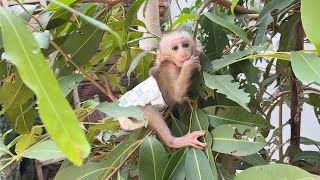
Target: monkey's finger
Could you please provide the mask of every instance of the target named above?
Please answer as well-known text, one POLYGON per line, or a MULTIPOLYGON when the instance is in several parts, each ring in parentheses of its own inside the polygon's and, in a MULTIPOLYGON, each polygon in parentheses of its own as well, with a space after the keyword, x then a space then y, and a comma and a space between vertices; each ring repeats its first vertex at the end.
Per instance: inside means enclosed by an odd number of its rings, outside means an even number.
POLYGON ((196 144, 192 143, 188 146, 191 146, 197 149, 203 150, 202 149, 204 148, 196 144))
POLYGON ((199 142, 201 141, 196 140, 195 143, 197 146, 200 146, 204 148, 205 147, 207 147, 207 144, 205 143, 199 142))
POLYGON ((197 138, 206 134, 206 133, 205 129, 204 131, 195 131, 189 134, 191 137, 196 138, 197 138))

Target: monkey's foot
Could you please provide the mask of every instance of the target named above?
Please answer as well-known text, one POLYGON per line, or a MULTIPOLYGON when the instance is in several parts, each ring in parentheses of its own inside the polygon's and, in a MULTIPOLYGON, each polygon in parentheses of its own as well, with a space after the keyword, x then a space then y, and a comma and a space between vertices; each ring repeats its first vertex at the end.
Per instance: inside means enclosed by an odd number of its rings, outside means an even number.
POLYGON ((167 144, 170 147, 175 148, 179 148, 189 146, 199 149, 203 149, 203 148, 207 147, 207 144, 200 142, 197 138, 206 134, 206 131, 204 130, 202 131, 197 131, 190 133, 187 134, 181 137, 175 138, 167 144))

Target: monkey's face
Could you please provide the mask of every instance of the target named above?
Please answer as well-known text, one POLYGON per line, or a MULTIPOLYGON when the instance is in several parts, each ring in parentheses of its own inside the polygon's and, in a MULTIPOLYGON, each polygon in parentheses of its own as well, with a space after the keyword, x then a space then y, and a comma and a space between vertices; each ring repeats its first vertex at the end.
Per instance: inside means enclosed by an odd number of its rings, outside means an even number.
POLYGON ((194 45, 192 41, 190 41, 190 39, 184 37, 181 37, 171 40, 165 48, 165 56, 169 56, 170 60, 174 62, 178 67, 181 67, 184 62, 188 60, 189 60, 192 55, 194 47, 194 45))

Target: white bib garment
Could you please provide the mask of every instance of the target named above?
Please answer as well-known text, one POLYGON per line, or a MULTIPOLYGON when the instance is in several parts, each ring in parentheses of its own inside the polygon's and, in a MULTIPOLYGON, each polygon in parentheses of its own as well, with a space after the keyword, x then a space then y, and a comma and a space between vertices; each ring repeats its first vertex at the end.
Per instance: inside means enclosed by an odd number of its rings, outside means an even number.
POLYGON ((150 76, 149 78, 139 84, 131 90, 124 94, 119 100, 120 101, 119 106, 123 107, 134 106, 139 106, 137 105, 144 106, 150 104, 155 107, 161 111, 167 107, 167 105, 164 100, 162 96, 162 94, 154 77, 150 76))

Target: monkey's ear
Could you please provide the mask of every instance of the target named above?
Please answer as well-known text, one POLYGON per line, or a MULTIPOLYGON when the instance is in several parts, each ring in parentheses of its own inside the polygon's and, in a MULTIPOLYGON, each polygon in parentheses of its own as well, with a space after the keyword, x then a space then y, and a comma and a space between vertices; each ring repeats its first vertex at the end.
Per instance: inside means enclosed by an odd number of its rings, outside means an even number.
POLYGON ((201 51, 202 53, 202 48, 200 47, 196 47, 194 51, 194 54, 192 55, 196 56, 200 56, 201 51))

